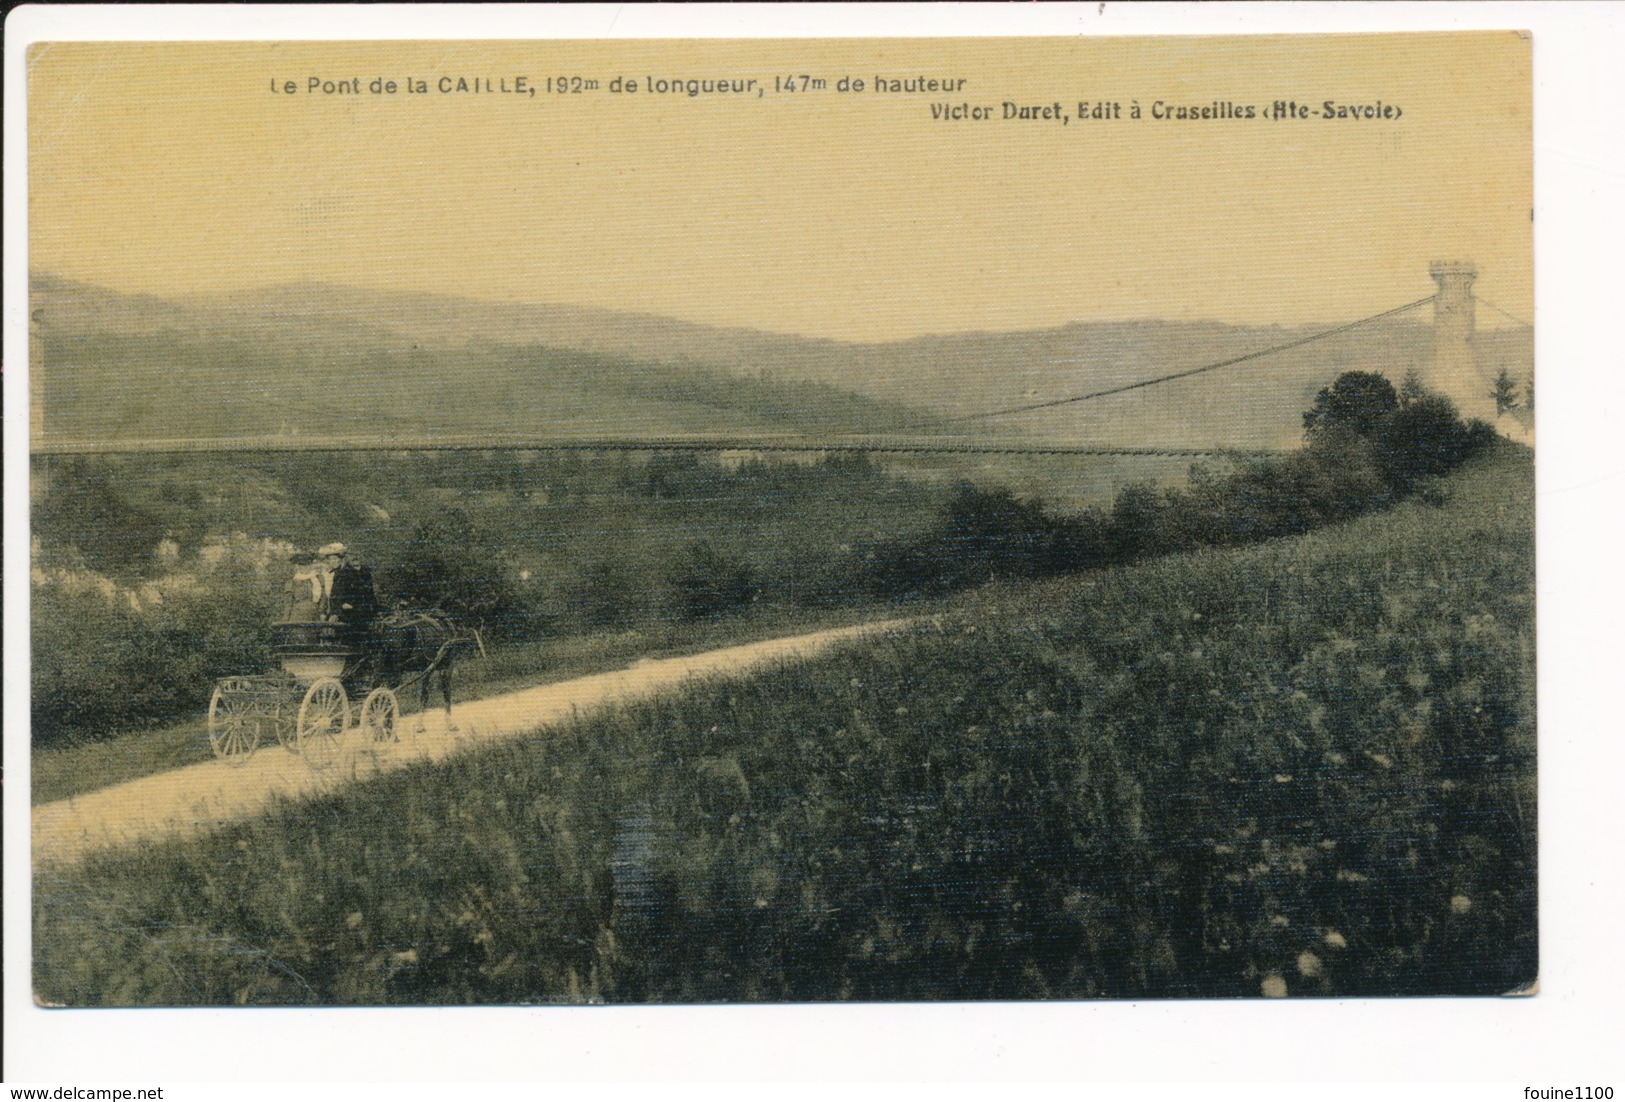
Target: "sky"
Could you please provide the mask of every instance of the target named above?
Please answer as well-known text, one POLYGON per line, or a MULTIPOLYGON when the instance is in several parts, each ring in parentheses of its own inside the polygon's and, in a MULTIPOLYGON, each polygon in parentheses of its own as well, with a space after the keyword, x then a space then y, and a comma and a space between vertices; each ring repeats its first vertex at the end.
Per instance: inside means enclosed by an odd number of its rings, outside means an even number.
POLYGON ((705 323, 862 341, 1151 317, 1285 325, 1353 320, 1430 294, 1429 261, 1468 258, 1480 267, 1479 294, 1520 319, 1532 316, 1530 44, 1511 31, 1448 35, 1222 38, 281 43, 38 43, 29 51, 29 268, 130 292, 180 297, 299 281, 639 310, 705 323), (1396 119, 1154 119, 1155 104, 1266 106, 1278 101, 1398 106, 1396 119), (645 78, 756 80, 764 95, 659 93, 645 78), (965 82, 954 92, 875 92, 875 76, 965 82), (521 76, 536 93, 458 93, 458 78, 516 85, 521 76), (933 120, 937 103, 989 108, 989 119, 933 120), (1005 104, 1060 107, 1060 119, 1004 119, 1005 104), (822 77, 826 88, 775 94, 775 75, 822 77), (545 82, 561 76, 597 80, 598 88, 558 95, 545 82), (1078 118, 1078 102, 1118 104, 1118 119, 1078 118), (356 82, 358 93, 312 91, 310 80, 356 82), (609 91, 614 78, 637 80, 639 92, 609 91), (864 92, 839 90, 842 76, 864 80, 864 92), (396 81, 395 93, 369 91, 375 78, 396 81))

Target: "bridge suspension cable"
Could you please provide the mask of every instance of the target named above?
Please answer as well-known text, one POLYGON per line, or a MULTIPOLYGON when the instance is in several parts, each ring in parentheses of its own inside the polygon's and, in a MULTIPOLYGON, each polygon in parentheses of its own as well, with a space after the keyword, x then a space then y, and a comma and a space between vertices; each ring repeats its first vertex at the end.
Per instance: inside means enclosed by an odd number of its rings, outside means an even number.
POLYGON ((1476 301, 1485 305, 1505 318, 1527 328, 1533 328, 1532 324, 1512 314, 1479 295, 1473 296, 1476 301))
POLYGON ((1167 375, 1075 396, 943 419, 950 422, 969 421, 1016 414, 1081 402, 1126 392, 1197 375, 1292 349, 1344 332, 1362 325, 1400 314, 1433 301, 1437 297, 1431 295, 1410 303, 1279 345, 1167 375))

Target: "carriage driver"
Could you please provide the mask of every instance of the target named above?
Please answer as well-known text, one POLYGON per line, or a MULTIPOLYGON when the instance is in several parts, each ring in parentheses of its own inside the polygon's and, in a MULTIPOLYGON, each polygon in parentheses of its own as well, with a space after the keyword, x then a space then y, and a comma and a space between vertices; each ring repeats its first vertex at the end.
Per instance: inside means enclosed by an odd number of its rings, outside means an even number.
POLYGON ((344 543, 330 543, 319 548, 323 568, 322 579, 327 619, 349 625, 369 625, 377 614, 377 599, 371 572, 367 567, 350 561, 344 543))

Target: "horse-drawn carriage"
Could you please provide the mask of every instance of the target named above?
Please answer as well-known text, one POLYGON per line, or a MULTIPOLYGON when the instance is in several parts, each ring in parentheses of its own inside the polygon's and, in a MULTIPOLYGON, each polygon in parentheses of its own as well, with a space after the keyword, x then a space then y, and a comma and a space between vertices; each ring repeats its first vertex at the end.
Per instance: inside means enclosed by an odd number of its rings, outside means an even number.
POLYGON ((435 611, 397 612, 366 625, 324 621, 274 623, 271 650, 280 667, 276 672, 222 678, 216 683, 208 711, 208 736, 215 756, 232 763, 244 763, 262 741, 272 737, 285 748, 304 757, 312 767, 323 768, 336 759, 341 738, 355 728, 368 743, 394 742, 400 714, 399 690, 421 681, 423 703, 426 707, 430 675, 439 671, 448 718, 451 704, 450 669, 456 647, 465 638, 446 616, 435 611))

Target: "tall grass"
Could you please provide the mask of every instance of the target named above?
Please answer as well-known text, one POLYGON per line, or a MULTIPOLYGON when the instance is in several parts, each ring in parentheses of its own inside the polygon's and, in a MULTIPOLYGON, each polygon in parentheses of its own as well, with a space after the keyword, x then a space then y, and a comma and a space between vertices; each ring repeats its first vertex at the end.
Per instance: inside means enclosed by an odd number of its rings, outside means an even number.
POLYGON ((1535 921, 1532 474, 1526 452, 1487 454, 1411 502, 1334 528, 1244 549, 1199 552, 1018 589, 987 590, 938 622, 738 682, 711 682, 226 828, 208 838, 36 871, 35 985, 43 998, 78 1005, 793 1000, 1499 993, 1533 981, 1537 965, 1535 921))

